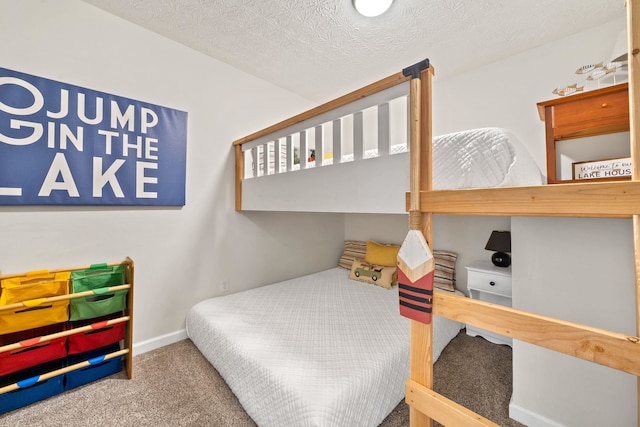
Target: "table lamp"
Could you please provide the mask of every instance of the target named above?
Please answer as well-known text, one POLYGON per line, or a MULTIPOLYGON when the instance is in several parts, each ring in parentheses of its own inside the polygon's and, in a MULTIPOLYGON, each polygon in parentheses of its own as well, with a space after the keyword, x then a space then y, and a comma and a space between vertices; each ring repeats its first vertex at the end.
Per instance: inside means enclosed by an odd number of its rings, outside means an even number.
POLYGON ((495 251, 491 258, 493 264, 499 267, 507 267, 511 265, 511 258, 509 254, 511 251, 511 244, 510 231, 492 231, 489 239, 485 247, 485 250, 495 251))

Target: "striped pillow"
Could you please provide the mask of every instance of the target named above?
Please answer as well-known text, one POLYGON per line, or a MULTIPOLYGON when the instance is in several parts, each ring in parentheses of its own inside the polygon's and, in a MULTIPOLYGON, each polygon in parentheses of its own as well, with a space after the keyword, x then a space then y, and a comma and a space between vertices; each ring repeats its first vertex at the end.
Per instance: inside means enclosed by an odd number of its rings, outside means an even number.
POLYGON ((359 261, 363 262, 366 254, 367 243, 365 242, 349 240, 346 240, 344 244, 344 250, 338 262, 338 266, 346 269, 351 270, 354 261, 359 261))
POLYGON ((433 250, 435 266, 434 275, 434 287, 449 291, 455 291, 455 268, 457 257, 457 253, 443 250, 433 250))

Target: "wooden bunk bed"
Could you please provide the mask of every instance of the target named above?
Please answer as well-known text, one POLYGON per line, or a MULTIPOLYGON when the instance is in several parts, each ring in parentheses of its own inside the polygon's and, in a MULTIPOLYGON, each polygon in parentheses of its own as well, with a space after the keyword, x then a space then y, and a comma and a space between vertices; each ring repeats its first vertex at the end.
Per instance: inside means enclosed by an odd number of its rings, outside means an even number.
MULTIPOLYGON (((242 210, 242 188, 245 164, 243 145, 346 105, 399 84, 409 81, 410 145, 410 191, 406 196, 406 205, 410 215, 410 227, 421 230, 429 244, 433 241, 432 216, 436 214, 462 215, 633 218, 635 261, 636 317, 637 335, 640 335, 640 126, 637 116, 640 112, 640 0, 628 0, 627 5, 629 36, 629 81, 631 154, 633 162, 632 181, 596 182, 497 188, 480 188, 461 190, 432 190, 432 149, 431 102, 433 67, 425 68, 416 79, 399 73, 234 142, 236 158, 236 210, 242 210)), ((598 328, 435 291, 433 301, 433 314, 616 369, 640 377, 640 338, 598 328)), ((433 391, 432 325, 411 321, 410 377, 406 385, 406 401, 410 407, 412 426, 431 426, 433 420, 445 425, 466 426, 496 426, 492 422, 433 391)), ((640 396, 640 379, 637 388, 640 396)))
MULTIPOLYGON (((431 187, 431 83, 434 71, 430 68, 422 72, 421 78, 411 80, 411 108, 411 193, 406 196, 412 224, 418 223, 428 242, 432 242, 432 214, 494 215, 511 216, 613 217, 632 217, 634 230, 636 309, 636 333, 640 336, 640 182, 640 124, 637 119, 640 108, 640 0, 628 0, 627 5, 627 26, 629 30, 629 65, 630 137, 633 173, 631 182, 602 182, 507 188, 433 191, 431 187)), ((446 295, 435 291, 433 303, 433 313, 523 341, 640 376, 640 337, 627 335, 475 300, 446 295)), ((431 426, 433 419, 444 425, 467 426, 495 426, 492 422, 433 391, 433 375, 430 354, 432 336, 431 325, 411 321, 411 375, 406 387, 406 400, 411 408, 411 426, 431 426)), ((637 392, 640 397, 640 379, 637 392)))

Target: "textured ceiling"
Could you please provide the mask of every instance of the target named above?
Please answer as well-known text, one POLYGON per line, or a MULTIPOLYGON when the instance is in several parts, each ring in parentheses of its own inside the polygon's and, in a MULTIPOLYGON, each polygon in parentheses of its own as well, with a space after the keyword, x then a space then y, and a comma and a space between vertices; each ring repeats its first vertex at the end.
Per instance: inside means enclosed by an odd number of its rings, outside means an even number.
POLYGON ((396 0, 388 12, 376 18, 365 18, 355 13, 350 0, 83 0, 102 9, 314 101, 324 102, 364 85, 397 72, 407 66, 426 58, 431 59, 439 79, 470 70, 499 59, 626 15, 623 0, 396 0))

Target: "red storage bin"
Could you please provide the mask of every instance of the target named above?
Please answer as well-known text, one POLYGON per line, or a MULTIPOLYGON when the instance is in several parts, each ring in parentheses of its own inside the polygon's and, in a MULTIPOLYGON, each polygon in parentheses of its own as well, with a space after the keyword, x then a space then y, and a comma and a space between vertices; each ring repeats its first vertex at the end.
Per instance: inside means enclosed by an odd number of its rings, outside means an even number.
POLYGON ((106 326, 106 321, 91 324, 92 330, 72 335, 68 339, 68 354, 77 354, 106 346, 110 344, 116 343, 124 339, 126 321, 108 326, 106 326))
POLYGON ((2 335, 0 335, 0 346, 11 344, 46 335, 62 332, 66 330, 66 323, 58 323, 28 330, 20 331, 2 335))
POLYGON ((0 352, 0 376, 2 376, 35 366, 41 364, 64 358, 67 354, 66 349, 67 337, 63 337, 42 342, 37 338, 21 341, 22 347, 10 351, 0 352))

